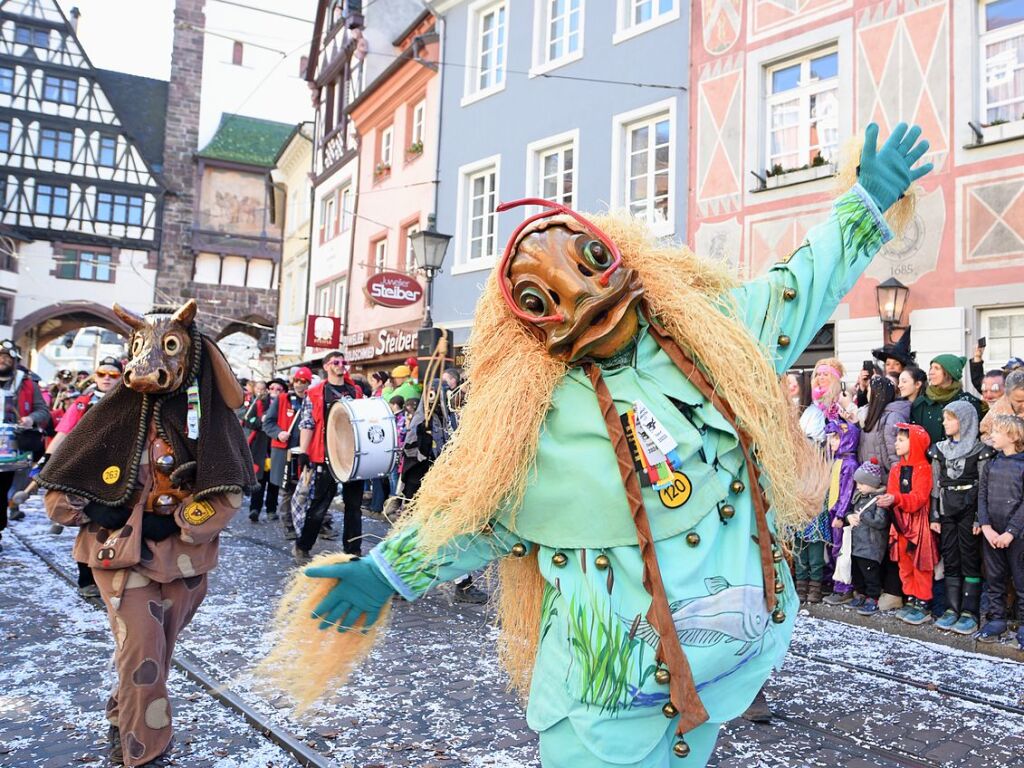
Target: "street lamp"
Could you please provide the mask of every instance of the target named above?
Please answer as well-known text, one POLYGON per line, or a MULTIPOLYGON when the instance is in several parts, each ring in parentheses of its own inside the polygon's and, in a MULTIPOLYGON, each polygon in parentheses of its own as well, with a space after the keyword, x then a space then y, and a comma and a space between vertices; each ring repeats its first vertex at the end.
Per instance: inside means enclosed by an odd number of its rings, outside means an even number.
POLYGON ((441 269, 449 242, 452 236, 437 232, 435 216, 429 215, 427 229, 415 233, 409 236, 414 258, 417 268, 424 272, 426 279, 426 297, 424 323, 424 328, 433 328, 433 323, 431 315, 432 297, 432 285, 434 277, 441 269))
POLYGON ((909 288, 904 285, 897 279, 890 277, 876 287, 876 298, 879 317, 883 325, 883 344, 892 343, 892 331, 904 327, 899 325, 902 318, 909 294, 909 288))

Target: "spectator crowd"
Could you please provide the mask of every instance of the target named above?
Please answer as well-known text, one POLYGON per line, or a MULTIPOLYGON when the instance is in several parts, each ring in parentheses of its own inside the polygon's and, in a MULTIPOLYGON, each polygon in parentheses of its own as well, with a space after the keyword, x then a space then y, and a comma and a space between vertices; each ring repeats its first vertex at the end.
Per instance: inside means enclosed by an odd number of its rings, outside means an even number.
POLYGON ((804 434, 822 449, 831 468, 820 512, 804 529, 791 532, 797 590, 801 602, 847 606, 865 617, 888 611, 907 624, 933 623, 938 630, 976 636, 979 642, 996 643, 1016 624, 1016 641, 1024 647, 1024 361, 1013 357, 1001 369, 984 369, 984 347, 978 347, 971 360, 952 354, 937 354, 925 368, 918 366, 907 329, 897 342, 875 350, 852 383, 838 358, 819 360, 810 375, 795 371, 788 374, 786 383, 804 434), (965 370, 980 399, 963 389, 965 370))

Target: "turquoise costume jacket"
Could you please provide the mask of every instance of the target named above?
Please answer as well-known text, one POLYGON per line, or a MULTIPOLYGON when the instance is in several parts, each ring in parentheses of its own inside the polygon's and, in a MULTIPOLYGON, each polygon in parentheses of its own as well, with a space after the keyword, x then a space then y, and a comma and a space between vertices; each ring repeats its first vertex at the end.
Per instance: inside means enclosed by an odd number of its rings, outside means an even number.
MULTIPOLYGON (((613 762, 639 761, 652 751, 675 724, 660 709, 668 700, 668 685, 655 681, 657 636, 644 619, 651 599, 642 586, 642 557, 615 456, 590 380, 581 368, 572 369, 558 386, 541 434, 534 470, 520 509, 500 509, 487 533, 459 537, 435 554, 419 549, 415 528, 384 539, 370 554, 388 580, 405 599, 416 600, 437 582, 449 580, 509 554, 517 543, 539 548, 539 566, 546 583, 539 643, 527 713, 529 726, 541 732, 568 718, 579 737, 598 758, 613 762)), ((671 362, 642 320, 631 358, 601 369, 620 415, 642 400, 677 442, 682 465, 668 490, 642 489, 675 626, 711 723, 738 717, 787 650, 798 606, 788 569, 780 563, 782 623, 775 623, 766 609, 753 505, 742 451, 732 427, 671 362)), ((804 244, 785 262, 732 292, 739 316, 772 357, 780 375, 792 365, 891 234, 876 205, 858 184, 836 201, 828 220, 810 231, 804 244)))

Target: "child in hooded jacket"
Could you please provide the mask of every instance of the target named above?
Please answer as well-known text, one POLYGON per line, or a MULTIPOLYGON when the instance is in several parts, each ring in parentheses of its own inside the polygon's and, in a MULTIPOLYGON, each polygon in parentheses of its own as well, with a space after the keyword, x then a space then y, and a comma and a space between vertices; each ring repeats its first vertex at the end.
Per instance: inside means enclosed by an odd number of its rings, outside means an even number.
POLYGON ((973 634, 978 629, 981 588, 981 542, 977 520, 978 488, 982 467, 996 453, 979 440, 977 411, 970 402, 953 400, 944 408, 942 422, 946 438, 931 447, 927 453, 932 462, 933 482, 930 517, 932 530, 940 533, 940 546, 944 566, 947 609, 934 625, 938 628, 966 635, 973 634))
MULTIPOLYGON (((847 515, 850 511, 852 498, 856 490, 854 476, 858 466, 857 451, 862 431, 857 425, 841 419, 828 422, 826 429, 832 461, 829 486, 825 502, 828 512, 831 545, 825 548, 832 571, 837 566, 844 539, 847 515)), ((846 603, 853 599, 853 586, 849 583, 834 577, 833 594, 823 600, 828 604, 835 605, 846 603)))
POLYGON ((1024 419, 1010 415, 998 415, 992 421, 990 435, 992 446, 998 453, 982 468, 978 498, 978 521, 984 538, 983 553, 986 574, 987 620, 978 637, 979 642, 996 642, 1007 629, 1007 581, 1012 582, 1016 595, 1017 618, 1022 622, 1016 634, 1018 643, 1024 650, 1024 419))
POLYGON ((929 523, 932 471, 927 455, 930 439, 926 430, 921 425, 897 424, 896 452, 900 459, 890 470, 886 493, 879 497, 877 504, 882 508, 891 510, 892 522, 889 540, 890 556, 898 565, 901 583, 908 600, 896 616, 909 624, 923 624, 931 619, 927 606, 932 597, 934 570, 939 560, 937 548, 929 523))
POLYGON ((855 597, 850 603, 860 615, 869 616, 878 612, 878 600, 882 591, 882 563, 887 555, 889 532, 891 521, 889 511, 878 506, 877 502, 884 490, 885 478, 878 460, 874 458, 859 465, 853 476, 857 488, 851 504, 851 510, 846 519, 849 525, 852 539, 852 581, 855 597))

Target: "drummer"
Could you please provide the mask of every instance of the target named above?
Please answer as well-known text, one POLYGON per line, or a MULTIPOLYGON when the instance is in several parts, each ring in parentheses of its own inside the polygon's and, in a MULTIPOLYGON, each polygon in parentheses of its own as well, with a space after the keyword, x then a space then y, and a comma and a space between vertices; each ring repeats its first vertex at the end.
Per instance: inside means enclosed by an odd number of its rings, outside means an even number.
MULTIPOLYGON (((314 476, 306 518, 293 550, 296 563, 304 564, 310 560, 310 552, 319 534, 324 517, 337 493, 338 485, 326 464, 326 427, 329 410, 338 400, 362 398, 362 391, 348 375, 346 359, 341 351, 329 352, 324 358, 323 365, 326 379, 309 389, 299 420, 300 436, 298 461, 301 469, 307 465, 313 468, 314 476)), ((361 555, 362 521, 361 504, 365 480, 354 480, 341 484, 344 506, 343 551, 350 554, 361 555)))
POLYGON ((306 394, 312 380, 312 373, 308 367, 303 366, 296 369, 291 378, 291 387, 272 401, 262 421, 264 433, 271 439, 270 459, 270 484, 281 489, 277 508, 285 529, 285 540, 293 540, 297 538, 291 511, 291 501, 298 479, 290 453, 299 446, 298 416, 306 399, 306 394))
MULTIPOLYGON (((13 454, 29 451, 36 460, 43 453, 42 429, 48 426, 50 415, 39 385, 39 378, 20 364, 21 356, 20 348, 11 340, 2 340, 0 344, 0 408, 2 412, 2 421, 7 433, 6 441, 8 457, 0 456, 0 541, 7 524, 8 498, 15 476, 15 471, 2 471, 2 458, 12 458, 13 454)), ((24 516, 22 512, 17 519, 24 516)))

